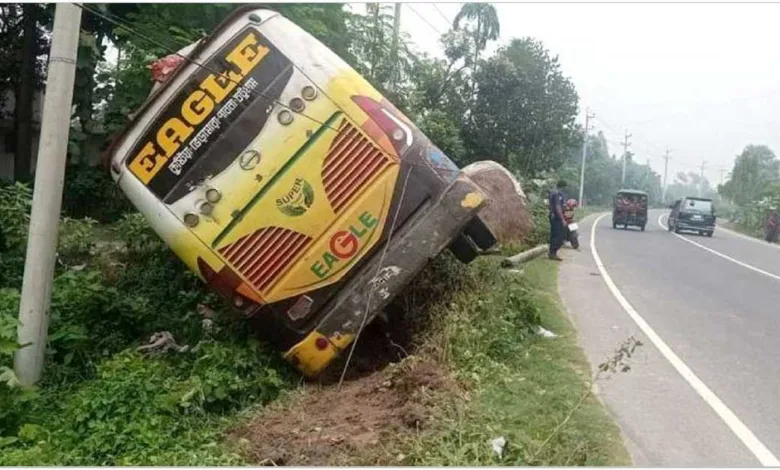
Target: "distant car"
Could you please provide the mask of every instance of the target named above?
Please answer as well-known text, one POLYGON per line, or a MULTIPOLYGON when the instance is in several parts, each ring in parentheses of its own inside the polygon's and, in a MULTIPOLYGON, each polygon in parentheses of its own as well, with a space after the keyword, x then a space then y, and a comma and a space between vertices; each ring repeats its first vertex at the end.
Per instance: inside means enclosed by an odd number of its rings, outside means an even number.
POLYGON ((708 198, 691 197, 687 197, 676 201, 671 207, 672 210, 669 216, 668 223, 668 230, 677 233, 684 231, 690 231, 697 232, 701 235, 705 235, 712 237, 715 227, 716 216, 712 200, 708 198))

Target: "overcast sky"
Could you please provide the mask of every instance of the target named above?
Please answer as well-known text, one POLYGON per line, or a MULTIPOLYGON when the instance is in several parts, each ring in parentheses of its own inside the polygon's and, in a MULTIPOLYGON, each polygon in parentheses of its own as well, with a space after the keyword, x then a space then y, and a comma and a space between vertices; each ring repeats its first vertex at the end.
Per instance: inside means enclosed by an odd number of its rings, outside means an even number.
MULTIPOLYGON (((714 184, 720 181, 720 168, 731 170, 735 156, 749 143, 769 145, 775 152, 780 150, 780 30, 777 26, 780 4, 547 4, 497 3, 501 24, 501 39, 491 46, 491 50, 515 37, 530 36, 542 41, 553 54, 559 56, 564 74, 571 78, 579 94, 582 123, 586 105, 596 112, 595 129, 604 131, 610 143, 610 152, 618 155, 624 129, 632 134, 632 148, 641 162, 649 159, 656 172, 663 173, 663 151, 668 146, 671 150, 669 182, 677 171, 698 170, 702 160, 708 161, 705 174, 714 184)), ((441 56, 438 35, 446 30, 462 4, 437 2, 438 12, 432 3, 406 3, 402 10, 402 28, 420 50, 441 56)))

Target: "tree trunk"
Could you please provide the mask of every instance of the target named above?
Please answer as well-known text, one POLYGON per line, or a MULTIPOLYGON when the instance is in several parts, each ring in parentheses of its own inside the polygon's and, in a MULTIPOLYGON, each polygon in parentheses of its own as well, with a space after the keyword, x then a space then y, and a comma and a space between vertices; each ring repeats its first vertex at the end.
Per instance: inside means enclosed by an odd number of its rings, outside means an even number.
POLYGON ((14 180, 26 182, 31 179, 31 166, 33 137, 33 102, 36 85, 35 80, 35 69, 37 54, 37 27, 38 5, 30 3, 23 5, 23 42, 21 52, 21 60, 16 94, 15 115, 16 140, 14 160, 14 180))

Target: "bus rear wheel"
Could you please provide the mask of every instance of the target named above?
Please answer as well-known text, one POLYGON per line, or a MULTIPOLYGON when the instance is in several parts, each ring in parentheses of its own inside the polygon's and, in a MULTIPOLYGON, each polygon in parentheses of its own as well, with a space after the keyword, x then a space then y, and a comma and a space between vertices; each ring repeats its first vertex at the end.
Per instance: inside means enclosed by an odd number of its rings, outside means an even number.
POLYGON ((465 227, 464 232, 474 243, 480 250, 486 250, 492 248, 497 242, 496 238, 490 230, 479 217, 475 217, 465 227))
POLYGON ((457 259, 464 264, 468 264, 474 260, 478 255, 478 250, 467 236, 461 233, 452 241, 448 248, 457 259))

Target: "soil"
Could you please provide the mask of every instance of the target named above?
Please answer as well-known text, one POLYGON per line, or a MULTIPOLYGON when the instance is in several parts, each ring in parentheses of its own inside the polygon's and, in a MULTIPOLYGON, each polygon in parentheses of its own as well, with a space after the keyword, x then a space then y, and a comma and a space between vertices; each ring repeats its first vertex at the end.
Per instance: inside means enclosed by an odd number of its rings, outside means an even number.
POLYGON ((360 379, 344 381, 340 389, 337 382, 326 385, 316 384, 310 385, 288 404, 268 407, 263 413, 233 432, 231 437, 239 442, 242 453, 255 465, 279 465, 305 466, 343 465, 358 462, 365 464, 392 464, 390 455, 382 450, 384 445, 404 434, 424 430, 430 423, 433 408, 440 393, 453 389, 455 383, 434 361, 410 357, 401 362, 393 364, 360 379))
POLYGON ((443 286, 434 290, 426 281, 435 266, 423 272, 406 294, 386 307, 387 321, 378 318, 367 326, 361 333, 340 388, 339 384, 348 354, 344 353, 315 381, 308 382, 291 396, 268 406, 261 413, 231 432, 230 438, 249 461, 256 465, 316 466, 357 464, 370 465, 396 465, 398 441, 407 434, 426 430, 429 426, 435 407, 443 397, 461 393, 462 389, 435 359, 437 353, 424 338, 432 320, 420 304, 445 299, 454 290, 443 286), (390 449, 396 449, 396 455, 391 454, 390 449))

